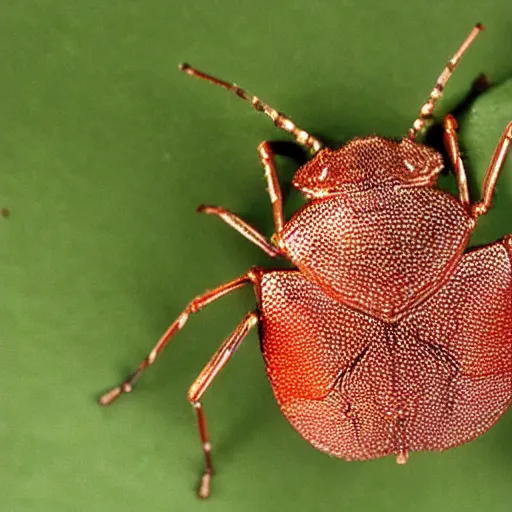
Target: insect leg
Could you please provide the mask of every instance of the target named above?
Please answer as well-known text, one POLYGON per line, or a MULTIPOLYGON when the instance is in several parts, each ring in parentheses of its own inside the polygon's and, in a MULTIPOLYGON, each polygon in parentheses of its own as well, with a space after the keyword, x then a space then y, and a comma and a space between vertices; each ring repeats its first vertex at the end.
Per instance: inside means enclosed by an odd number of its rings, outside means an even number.
POLYGON ((308 148, 314 153, 318 151, 322 148, 323 144, 306 131, 297 126, 291 119, 264 103, 258 98, 235 84, 214 77, 198 70, 185 63, 180 65, 179 69, 191 76, 203 79, 232 92, 239 97, 248 102, 258 111, 262 112, 270 118, 277 127, 294 136, 298 143, 308 148))
POLYGON ((99 400, 101 405, 109 405, 121 395, 128 392, 132 391, 133 386, 147 367, 153 364, 159 354, 176 333, 184 326, 190 315, 199 311, 204 307, 249 282, 254 280, 254 270, 250 270, 249 272, 235 279, 201 295, 193 299, 162 336, 148 355, 139 365, 137 369, 122 383, 101 396, 99 400))
MULTIPOLYGON (((284 224, 283 203, 281 191, 274 160, 274 152, 269 142, 265 141, 258 146, 258 151, 260 158, 265 170, 265 176, 267 183, 267 187, 271 202, 274 224, 275 233, 278 235, 282 230, 284 224)), ((219 216, 222 220, 240 233, 246 238, 258 246, 271 257, 276 257, 283 254, 280 249, 270 242, 260 233, 235 214, 224 208, 204 205, 199 205, 198 211, 219 216)))
POLYGON ((204 499, 208 497, 210 492, 210 484, 213 473, 213 467, 211 457, 211 446, 208 434, 206 418, 201 401, 203 395, 215 378, 231 358, 243 340, 251 329, 257 325, 258 321, 258 315, 254 312, 250 312, 246 316, 229 337, 221 346, 203 369, 190 388, 188 392, 188 399, 193 406, 196 412, 197 423, 204 456, 205 466, 198 492, 199 497, 204 499))
POLYGON ((464 207, 469 208, 470 202, 468 186, 465 169, 461 157, 456 131, 458 127, 456 120, 452 115, 446 115, 444 122, 444 143, 450 157, 454 172, 456 177, 460 201, 464 207))
POLYGON ((461 58, 473 42, 476 37, 483 29, 482 24, 477 24, 470 33, 449 61, 438 78, 434 87, 431 92, 427 101, 421 108, 419 117, 414 121, 413 126, 409 131, 409 137, 413 139, 424 130, 426 121, 431 118, 437 101, 441 98, 445 87, 452 75, 461 58))
POLYGON ((272 209, 274 224, 276 234, 279 234, 282 230, 284 224, 283 203, 281 191, 274 160, 274 154, 269 142, 265 141, 258 146, 258 152, 265 170, 265 177, 267 181, 268 192, 271 200, 272 209))
POLYGON ((242 219, 230 211, 222 207, 205 205, 200 205, 197 210, 198 212, 202 212, 220 217, 223 221, 241 234, 247 239, 262 249, 267 254, 272 257, 277 257, 281 255, 280 250, 269 242, 264 236, 242 219))
POLYGON ((509 151, 512 138, 512 122, 509 123, 502 134, 493 154, 491 160, 484 177, 482 189, 482 198, 480 202, 476 203, 473 207, 473 212, 475 216, 484 215, 490 207, 492 202, 492 198, 498 177, 502 169, 509 151))

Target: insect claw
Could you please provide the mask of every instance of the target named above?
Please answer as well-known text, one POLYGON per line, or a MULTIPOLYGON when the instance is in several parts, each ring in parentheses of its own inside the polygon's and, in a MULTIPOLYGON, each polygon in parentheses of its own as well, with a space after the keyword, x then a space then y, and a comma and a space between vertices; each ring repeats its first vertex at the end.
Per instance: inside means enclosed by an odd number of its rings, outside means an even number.
POLYGON ((209 472, 205 472, 202 476, 200 486, 198 490, 198 497, 202 499, 206 499, 209 497, 210 493, 211 473, 209 472))
POLYGON ((123 392, 123 390, 121 386, 117 386, 119 387, 114 388, 106 393, 100 397, 99 402, 101 405, 105 406, 109 405, 119 397, 123 392))
POLYGON ((119 386, 116 387, 106 393, 99 399, 99 403, 104 406, 109 405, 114 401, 122 394, 131 392, 133 388, 134 383, 139 379, 144 369, 149 363, 145 361, 130 377, 119 386))

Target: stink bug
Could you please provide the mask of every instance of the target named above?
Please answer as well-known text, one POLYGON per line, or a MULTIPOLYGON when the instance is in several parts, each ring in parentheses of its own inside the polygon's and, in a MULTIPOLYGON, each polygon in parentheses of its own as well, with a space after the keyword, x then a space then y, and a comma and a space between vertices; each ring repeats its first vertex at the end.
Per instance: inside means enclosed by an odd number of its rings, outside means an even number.
POLYGON ((478 24, 446 65, 408 134, 401 140, 395 141, 376 136, 355 139, 338 149, 325 148, 320 141, 247 91, 182 64, 182 71, 225 88, 247 101, 314 154, 311 160, 298 170, 292 182, 310 201, 288 221, 284 220, 281 194, 271 144, 265 141, 257 148, 265 171, 276 231, 270 241, 235 214, 221 207, 201 206, 200 211, 217 216, 273 257, 285 257, 297 267, 290 270, 264 270, 255 266, 244 275, 192 299, 131 376, 99 399, 106 406, 131 388, 176 333, 185 325, 191 314, 244 285, 253 283, 258 304, 258 310, 248 313, 207 364, 189 389, 188 398, 195 409, 205 464, 198 496, 208 497, 213 469, 202 397, 218 373, 225 366, 251 328, 258 325, 267 374, 279 406, 291 424, 307 440, 322 451, 349 460, 371 459, 395 453, 398 464, 406 462, 409 451, 442 450, 470 441, 489 429, 508 407, 512 399, 512 237, 464 254, 477 219, 489 209, 495 185, 512 140, 512 122, 506 127, 486 171, 481 200, 472 205, 457 139, 455 119, 449 114, 444 121, 444 141, 458 187, 458 199, 434 187, 444 162, 438 152, 415 141, 429 120, 456 65, 482 28, 478 24))

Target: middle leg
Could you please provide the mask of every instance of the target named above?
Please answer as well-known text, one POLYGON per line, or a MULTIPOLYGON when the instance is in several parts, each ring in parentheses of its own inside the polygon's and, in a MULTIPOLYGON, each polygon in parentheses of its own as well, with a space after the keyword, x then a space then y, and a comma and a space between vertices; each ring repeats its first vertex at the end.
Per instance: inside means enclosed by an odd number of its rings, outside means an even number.
POLYGON ((192 300, 173 323, 169 327, 146 357, 138 366, 136 370, 119 385, 113 388, 102 396, 99 400, 100 404, 105 406, 109 405, 119 398, 121 395, 132 391, 134 385, 149 366, 153 364, 161 352, 171 340, 178 331, 182 329, 187 322, 190 316, 198 312, 208 305, 222 297, 234 291, 250 282, 254 282, 254 269, 251 269, 245 274, 212 290, 206 292, 192 300))

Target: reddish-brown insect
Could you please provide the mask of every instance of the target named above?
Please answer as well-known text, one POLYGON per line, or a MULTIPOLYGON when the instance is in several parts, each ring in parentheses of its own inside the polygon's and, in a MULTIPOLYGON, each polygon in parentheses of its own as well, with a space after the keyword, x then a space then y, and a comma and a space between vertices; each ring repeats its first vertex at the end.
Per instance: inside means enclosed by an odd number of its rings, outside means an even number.
POLYGON ((477 25, 447 64, 407 136, 398 142, 375 136, 353 140, 339 149, 330 150, 292 121, 242 89, 184 65, 182 71, 228 89, 271 118, 275 124, 313 152, 314 158, 297 171, 292 183, 311 200, 286 223, 283 217, 282 201, 271 145, 266 141, 257 148, 265 170, 276 232, 269 241, 235 214, 221 207, 201 206, 200 211, 216 215, 270 255, 288 258, 297 268, 293 270, 265 270, 257 268, 192 300, 130 377, 99 399, 106 406, 131 388, 192 313, 248 283, 254 284, 259 309, 247 314, 195 380, 187 395, 195 410, 206 463, 198 495, 208 497, 213 469, 202 396, 253 326, 259 325, 262 351, 273 392, 284 415, 303 437, 322 451, 348 460, 369 459, 395 453, 397 462, 404 463, 410 451, 446 449, 470 441, 489 429, 512 402, 512 236, 488 246, 464 253, 477 219, 487 211, 512 138, 512 122, 507 126, 495 150, 484 178, 482 200, 472 205, 457 140, 455 119, 449 114, 444 121, 444 142, 457 180, 459 195, 458 199, 433 187, 444 162, 438 152, 414 140, 424 129, 457 63, 483 27, 477 25))

